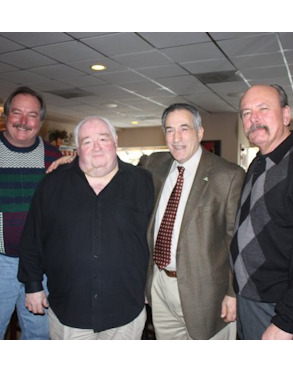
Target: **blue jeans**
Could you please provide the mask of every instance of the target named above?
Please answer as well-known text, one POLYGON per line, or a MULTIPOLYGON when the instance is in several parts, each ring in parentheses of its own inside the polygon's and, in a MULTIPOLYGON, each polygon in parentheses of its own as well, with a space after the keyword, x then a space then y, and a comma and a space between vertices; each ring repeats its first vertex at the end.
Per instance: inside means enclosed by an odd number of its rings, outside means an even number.
MULTIPOLYGON (((16 306, 19 324, 21 331, 21 340, 49 340, 49 327, 48 314, 42 315, 36 315, 28 311, 25 305, 25 288, 24 284, 18 281, 17 276, 19 259, 10 257, 0 254, 0 340, 4 338, 8 324, 9 323, 16 306)), ((43 282, 44 289, 46 286, 45 282, 43 282)))

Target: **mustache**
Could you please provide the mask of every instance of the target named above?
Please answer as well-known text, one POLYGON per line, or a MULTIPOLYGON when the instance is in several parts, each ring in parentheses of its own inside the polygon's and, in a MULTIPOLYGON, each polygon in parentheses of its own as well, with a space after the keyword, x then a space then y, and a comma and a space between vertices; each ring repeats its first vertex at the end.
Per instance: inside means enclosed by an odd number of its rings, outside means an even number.
POLYGON ((24 130, 31 131, 32 129, 31 127, 27 125, 17 124, 13 124, 12 127, 16 128, 20 128, 24 130))
POLYGON ((246 136, 249 137, 251 133, 252 133, 259 129, 265 129, 269 134, 269 127, 265 125, 261 124, 252 124, 252 125, 248 131, 247 130, 246 136))

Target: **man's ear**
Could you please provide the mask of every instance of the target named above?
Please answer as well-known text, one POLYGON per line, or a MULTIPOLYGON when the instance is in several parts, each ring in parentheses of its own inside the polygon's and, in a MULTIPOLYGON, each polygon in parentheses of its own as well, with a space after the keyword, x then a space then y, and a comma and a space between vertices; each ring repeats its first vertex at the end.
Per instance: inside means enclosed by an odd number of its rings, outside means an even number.
POLYGON ((283 110, 283 120, 284 126, 289 126, 291 121, 291 110, 289 106, 285 106, 282 110, 283 110))
POLYGON ((201 126, 200 128, 199 126, 198 133, 199 142, 201 142, 203 138, 204 134, 204 128, 201 126))

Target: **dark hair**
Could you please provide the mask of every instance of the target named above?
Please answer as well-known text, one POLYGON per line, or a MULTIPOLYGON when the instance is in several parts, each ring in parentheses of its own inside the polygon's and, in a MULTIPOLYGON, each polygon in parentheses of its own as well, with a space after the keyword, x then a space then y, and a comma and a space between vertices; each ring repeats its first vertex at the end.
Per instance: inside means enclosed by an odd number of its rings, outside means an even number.
POLYGON ((18 94, 30 95, 37 98, 39 102, 41 107, 40 114, 40 119, 41 123, 45 120, 46 112, 46 106, 44 101, 41 95, 36 92, 28 87, 24 86, 22 86, 18 88, 13 92, 12 92, 6 101, 4 105, 4 114, 6 118, 9 112, 12 100, 15 96, 20 95, 18 94))
POLYGON ((282 108, 289 105, 288 101, 288 97, 286 92, 285 91, 281 86, 276 84, 269 85, 272 87, 278 92, 280 100, 280 104, 282 108))
POLYGON ((193 106, 189 104, 181 103, 176 103, 171 105, 165 109, 162 115, 162 128, 165 134, 166 124, 166 118, 168 114, 176 110, 186 110, 190 112, 193 116, 194 126, 195 130, 197 130, 202 126, 201 117, 197 109, 193 106))

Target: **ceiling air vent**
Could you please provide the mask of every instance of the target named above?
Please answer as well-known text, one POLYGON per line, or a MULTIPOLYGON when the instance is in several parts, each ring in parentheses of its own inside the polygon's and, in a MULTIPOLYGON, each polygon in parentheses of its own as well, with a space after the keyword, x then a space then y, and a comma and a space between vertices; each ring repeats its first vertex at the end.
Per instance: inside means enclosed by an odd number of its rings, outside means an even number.
POLYGON ((77 88, 73 88, 71 89, 57 90, 53 91, 49 91, 47 92, 67 99, 83 97, 92 96, 94 96, 94 94, 77 88))
POLYGON ((237 72, 237 70, 234 70, 230 71, 223 71, 208 73, 194 74, 194 76, 202 82, 202 83, 207 84, 221 83, 239 81, 244 81, 241 77, 237 72))

